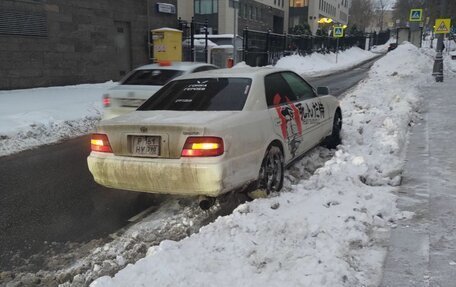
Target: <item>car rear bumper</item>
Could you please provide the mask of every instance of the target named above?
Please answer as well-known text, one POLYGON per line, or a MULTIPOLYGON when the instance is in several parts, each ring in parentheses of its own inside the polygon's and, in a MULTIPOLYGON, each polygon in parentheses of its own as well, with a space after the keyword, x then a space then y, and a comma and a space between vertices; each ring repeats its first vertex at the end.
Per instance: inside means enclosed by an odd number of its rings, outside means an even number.
POLYGON ((223 161, 201 162, 196 162, 189 158, 177 159, 159 159, 126 157, 96 152, 92 152, 88 158, 88 167, 96 182, 106 187, 144 192, 182 195, 191 196, 196 195, 217 196, 225 192, 223 182, 225 167, 223 161))

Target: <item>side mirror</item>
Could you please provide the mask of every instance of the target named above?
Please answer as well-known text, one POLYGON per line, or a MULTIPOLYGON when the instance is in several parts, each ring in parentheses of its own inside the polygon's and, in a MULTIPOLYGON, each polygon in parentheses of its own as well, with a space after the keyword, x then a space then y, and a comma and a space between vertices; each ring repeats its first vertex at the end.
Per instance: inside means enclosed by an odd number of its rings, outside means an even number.
POLYGON ((317 94, 321 96, 328 95, 330 94, 329 88, 325 86, 326 87, 317 87, 317 94))

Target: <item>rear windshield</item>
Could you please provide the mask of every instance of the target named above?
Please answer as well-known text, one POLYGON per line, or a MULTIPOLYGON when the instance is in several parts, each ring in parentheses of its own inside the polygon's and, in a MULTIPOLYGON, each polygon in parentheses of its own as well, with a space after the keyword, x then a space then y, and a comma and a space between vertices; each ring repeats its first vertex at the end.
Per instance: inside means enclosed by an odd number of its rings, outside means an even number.
POLYGON ((178 76, 183 74, 183 71, 178 70, 160 69, 149 69, 147 70, 138 70, 134 72, 123 81, 121 85, 158 85, 162 86, 174 78, 178 76))
POLYGON ((170 83, 161 89, 142 105, 138 110, 165 110, 188 111, 238 111, 243 109, 251 84, 251 79, 245 78, 199 78, 201 79, 178 80, 170 83))

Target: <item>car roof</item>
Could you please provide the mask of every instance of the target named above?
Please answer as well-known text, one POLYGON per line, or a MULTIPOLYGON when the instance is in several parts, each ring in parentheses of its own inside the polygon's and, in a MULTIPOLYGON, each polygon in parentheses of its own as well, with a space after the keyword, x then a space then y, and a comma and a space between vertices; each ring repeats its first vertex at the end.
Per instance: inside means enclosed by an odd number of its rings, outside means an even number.
POLYGON ((222 77, 250 78, 254 78, 263 76, 263 77, 269 74, 277 72, 288 71, 290 70, 284 69, 269 67, 242 67, 238 68, 231 68, 219 69, 191 74, 183 75, 175 79, 179 80, 184 79, 207 78, 222 77))
POLYGON ((187 70, 192 69, 203 66, 211 66, 217 68, 219 68, 214 65, 205 63, 197 62, 171 62, 171 64, 169 65, 160 65, 159 63, 144 65, 137 68, 135 70, 159 69, 170 70, 187 70))

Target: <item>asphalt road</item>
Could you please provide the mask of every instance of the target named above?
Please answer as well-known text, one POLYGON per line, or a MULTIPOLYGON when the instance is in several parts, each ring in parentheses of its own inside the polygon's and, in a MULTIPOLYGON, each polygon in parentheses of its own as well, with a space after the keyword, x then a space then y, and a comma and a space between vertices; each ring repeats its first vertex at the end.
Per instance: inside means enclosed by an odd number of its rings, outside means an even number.
MULTIPOLYGON (((0 158, 0 271, 10 270, 22 262, 26 258, 35 253, 42 252, 53 242, 82 242, 104 237, 126 225, 128 219, 160 199, 152 196, 147 196, 146 201, 143 194, 139 193, 103 188, 95 183, 87 168, 86 158, 90 151, 89 136, 84 136, 60 143, 39 148, 0 158)), ((338 96, 364 78, 373 61, 370 61, 351 70, 328 76, 308 79, 314 86, 329 86, 332 95, 338 96)))
POLYGON ((349 89, 354 86, 367 75, 367 72, 369 69, 378 58, 368 61, 350 70, 340 72, 332 75, 313 78, 306 78, 314 87, 321 86, 326 86, 330 88, 330 93, 335 96, 339 96, 349 89))
POLYGON ((108 189, 95 184, 87 168, 86 158, 90 151, 90 139, 88 135, 61 143, 23 152, 10 156, 0 158, 0 270, 9 270, 12 264, 21 264, 21 260, 13 256, 19 251, 19 257, 26 258, 35 253, 47 248, 50 243, 72 241, 80 242, 102 237, 124 226, 129 218, 147 207, 139 193, 108 189))

